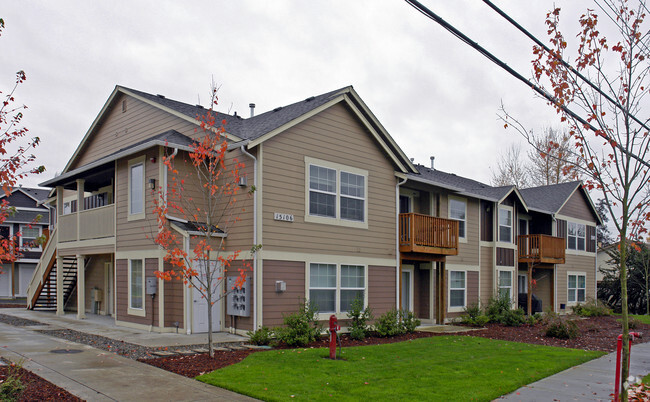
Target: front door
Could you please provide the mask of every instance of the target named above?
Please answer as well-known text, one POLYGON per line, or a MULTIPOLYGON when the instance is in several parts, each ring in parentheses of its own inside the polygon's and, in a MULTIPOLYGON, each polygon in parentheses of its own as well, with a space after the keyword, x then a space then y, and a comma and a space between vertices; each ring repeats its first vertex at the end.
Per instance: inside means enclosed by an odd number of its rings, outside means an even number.
MULTIPOLYGON (((208 306, 205 297, 203 297, 202 292, 193 286, 192 288, 193 304, 192 303, 193 311, 193 333, 204 333, 208 332, 208 306)), ((221 309, 221 301, 216 301, 212 306, 212 331, 221 331, 220 313, 221 309)), ((196 266, 195 268, 204 281, 207 274, 205 269, 199 269, 196 266)), ((212 298, 213 302, 218 297, 219 293, 219 289, 213 287, 212 298)), ((216 261, 211 261, 211 271, 217 268, 216 261)), ((218 275, 214 274, 215 280, 218 275)))
POLYGON ((113 303, 114 303, 113 299, 114 287, 113 288, 114 281, 113 262, 104 262, 104 279, 105 299, 103 303, 103 312, 105 315, 114 316, 113 303))
POLYGON ((405 264, 402 266, 401 285, 401 309, 408 311, 413 311, 413 284, 414 266, 405 264))

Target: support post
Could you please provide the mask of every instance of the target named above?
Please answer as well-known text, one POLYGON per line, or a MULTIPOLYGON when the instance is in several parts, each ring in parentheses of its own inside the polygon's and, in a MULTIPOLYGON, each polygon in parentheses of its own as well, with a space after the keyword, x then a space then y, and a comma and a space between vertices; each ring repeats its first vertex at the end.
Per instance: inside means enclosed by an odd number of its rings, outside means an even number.
POLYGON ((76 179, 77 189, 77 204, 76 221, 76 225, 77 241, 81 240, 80 235, 81 230, 80 218, 80 214, 84 209, 84 194, 85 190, 84 189, 85 179, 76 179))
POLYGON ((63 257, 57 255, 56 260, 56 316, 64 316, 64 302, 63 279, 64 270, 63 263, 63 257))
POLYGON ((85 319, 85 261, 83 255, 77 255, 77 319, 85 319))
POLYGON ((527 315, 531 317, 532 311, 532 269, 533 263, 529 262, 528 265, 528 282, 527 303, 527 315))

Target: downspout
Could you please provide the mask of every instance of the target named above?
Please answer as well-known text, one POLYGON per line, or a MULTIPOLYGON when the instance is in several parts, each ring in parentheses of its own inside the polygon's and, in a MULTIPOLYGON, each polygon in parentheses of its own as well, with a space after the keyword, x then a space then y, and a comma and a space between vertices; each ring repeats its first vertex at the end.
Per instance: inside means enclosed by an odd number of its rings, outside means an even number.
POLYGON ((408 180, 405 177, 402 181, 397 183, 396 188, 396 236, 395 240, 396 246, 396 303, 396 309, 400 309, 399 308, 400 299, 399 301, 400 294, 400 289, 401 257, 399 249, 399 215, 400 211, 399 194, 399 190, 400 186, 404 184, 408 180))
MULTIPOLYGON (((253 194, 253 245, 257 247, 257 181, 258 177, 257 170, 257 158, 245 150, 245 145, 241 145, 240 149, 243 154, 254 160, 254 183, 255 191, 253 194)), ((254 279, 253 288, 253 293, 255 296, 255 302, 256 306, 253 310, 253 320, 254 326, 253 330, 257 329, 257 324, 258 310, 257 306, 259 302, 257 290, 258 280, 256 274, 258 271, 258 264, 257 251, 253 256, 253 275, 254 279)))
MULTIPOLYGON (((553 274, 553 304, 552 309, 553 307, 553 312, 557 312, 559 310, 555 307, 558 306, 557 299, 558 288, 557 275, 557 264, 554 264, 553 274)), ((552 221, 552 225, 551 232, 552 236, 557 236, 557 219, 555 213, 551 213, 552 221)), ((565 246, 565 250, 566 248, 566 243, 565 246)))

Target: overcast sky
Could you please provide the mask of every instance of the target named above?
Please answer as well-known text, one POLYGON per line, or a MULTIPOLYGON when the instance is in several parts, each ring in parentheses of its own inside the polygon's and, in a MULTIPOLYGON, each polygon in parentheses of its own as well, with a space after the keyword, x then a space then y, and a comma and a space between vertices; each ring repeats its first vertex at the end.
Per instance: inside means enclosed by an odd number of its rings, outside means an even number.
MULTIPOLYGON (((0 1, 0 14, 6 25, 0 41, 0 91, 8 91, 18 70, 25 70, 28 79, 15 94, 18 102, 28 105, 24 122, 32 135, 41 137, 42 143, 35 154, 48 171, 23 183, 32 187, 61 171, 117 84, 189 103, 207 103, 211 78, 221 85, 219 110, 248 116, 248 103, 255 102, 259 113, 348 85, 354 88, 410 158, 427 165, 432 154, 438 169, 489 182, 499 151, 512 143, 524 142, 515 131, 505 130, 497 115, 501 103, 532 130, 558 125, 557 115, 532 91, 406 3, 398 0, 324 1, 92 1, 0 1)), ((420 0, 425 5, 527 77, 531 76, 532 43, 481 1, 420 0)), ((567 32, 572 36, 578 32, 575 20, 586 7, 595 7, 591 1, 578 2, 552 1, 493 0, 496 4, 540 38, 545 39, 544 14, 555 5, 564 7, 567 32)))

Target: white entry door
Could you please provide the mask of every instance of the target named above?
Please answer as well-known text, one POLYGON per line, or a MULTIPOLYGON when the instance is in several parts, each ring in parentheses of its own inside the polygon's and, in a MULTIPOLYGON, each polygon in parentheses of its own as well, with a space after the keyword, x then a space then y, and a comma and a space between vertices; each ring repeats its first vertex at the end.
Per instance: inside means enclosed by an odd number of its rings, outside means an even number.
POLYGON ((402 267, 401 290, 401 309, 408 311, 413 311, 413 282, 414 266, 403 264, 402 267))
MULTIPOLYGON (((193 320, 192 333, 204 333, 208 332, 208 307, 206 299, 202 296, 201 291, 192 286, 193 305, 193 320)), ((212 331, 221 331, 221 313, 221 301, 213 303, 212 310, 212 331)), ((219 296, 221 285, 218 289, 213 289, 212 300, 214 300, 219 296)), ((205 280, 206 270, 198 268, 194 267, 205 280)), ((216 269, 216 261, 211 261, 212 269, 216 269)), ((215 282, 216 278, 222 275, 214 274, 215 282)))

